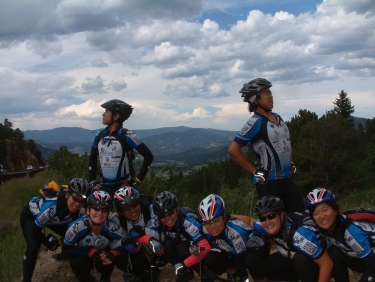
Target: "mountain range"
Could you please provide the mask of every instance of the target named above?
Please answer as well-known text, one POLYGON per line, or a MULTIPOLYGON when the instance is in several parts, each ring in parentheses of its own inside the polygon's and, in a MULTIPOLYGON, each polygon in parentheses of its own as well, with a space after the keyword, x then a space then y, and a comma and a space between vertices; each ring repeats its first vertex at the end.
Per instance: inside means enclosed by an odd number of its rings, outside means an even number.
MULTIPOLYGON (((193 128, 182 126, 177 127, 167 127, 155 129, 132 130, 149 148, 154 154, 154 159, 153 166, 164 166, 168 163, 175 163, 177 167, 188 167, 206 164, 208 162, 218 161, 224 158, 228 158, 227 150, 237 131, 229 131, 213 129, 197 128, 193 128)), ((86 152, 90 153, 93 138, 98 130, 92 130, 76 127, 61 127, 49 130, 27 130, 23 132, 25 139, 33 139, 39 149, 42 153, 44 158, 50 156, 54 150, 58 150, 62 146, 67 146, 72 153, 82 154, 86 152)))
MULTIPOLYGON (((154 154, 154 159, 153 166, 164 166, 169 163, 175 163, 177 167, 183 168, 206 164, 208 162, 218 161, 229 157, 227 150, 237 131, 231 131, 201 128, 193 128, 182 126, 177 127, 168 127, 153 129, 132 130, 149 148, 154 154)), ((60 127, 49 130, 27 130, 23 132, 25 139, 33 139, 44 158, 50 156, 54 150, 59 150, 61 146, 66 146, 73 153, 81 154, 86 153, 90 153, 93 138, 100 129, 92 130, 76 127, 60 127)), ((361 123, 365 128, 366 119, 364 118, 353 117, 355 128, 361 123)))

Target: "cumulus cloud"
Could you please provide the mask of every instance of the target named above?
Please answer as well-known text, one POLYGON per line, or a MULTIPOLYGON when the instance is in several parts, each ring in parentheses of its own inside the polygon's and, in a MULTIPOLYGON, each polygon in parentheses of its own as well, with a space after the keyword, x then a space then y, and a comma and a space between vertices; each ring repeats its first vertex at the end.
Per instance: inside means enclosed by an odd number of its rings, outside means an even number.
POLYGON ((93 67, 104 68, 109 66, 108 63, 105 62, 101 59, 95 59, 91 61, 91 64, 93 67))
POLYGON ((299 91, 286 106, 291 113, 297 107, 299 102, 319 107, 319 101, 307 101, 305 96, 308 91, 294 86, 323 84, 328 83, 338 85, 334 93, 340 92, 342 85, 353 85, 363 92, 367 92, 368 83, 375 74, 375 7, 372 0, 345 1, 337 0, 325 0, 312 11, 293 14, 283 11, 272 13, 255 9, 242 9, 244 16, 228 28, 213 18, 200 18, 206 9, 228 11, 236 4, 246 8, 246 1, 204 1, 168 0, 164 1, 58 0, 40 1, 6 0, 0 2, 0 45, 3 61, 0 70, 0 87, 2 101, 0 108, 1 114, 22 113, 27 116, 30 112, 41 113, 44 107, 61 110, 64 116, 77 116, 78 108, 86 106, 81 100, 95 101, 115 97, 126 90, 126 100, 141 105, 134 115, 153 123, 157 120, 190 122, 195 118, 223 123, 226 115, 233 121, 239 119, 238 110, 230 114, 238 100, 231 93, 237 93, 242 84, 254 77, 266 77, 276 85, 285 85, 299 91), (177 106, 182 102, 187 107, 183 110, 159 109, 158 105, 169 103, 177 106), (206 108, 217 102, 218 112, 210 115, 206 108), (356 80, 355 85, 346 83, 354 76, 356 80), (142 109, 147 109, 148 113, 141 116, 142 109), (144 108, 151 103, 154 107, 144 108))
POLYGON ((126 88, 127 87, 127 83, 122 79, 117 81, 112 81, 109 83, 109 87, 115 91, 118 92, 126 88))

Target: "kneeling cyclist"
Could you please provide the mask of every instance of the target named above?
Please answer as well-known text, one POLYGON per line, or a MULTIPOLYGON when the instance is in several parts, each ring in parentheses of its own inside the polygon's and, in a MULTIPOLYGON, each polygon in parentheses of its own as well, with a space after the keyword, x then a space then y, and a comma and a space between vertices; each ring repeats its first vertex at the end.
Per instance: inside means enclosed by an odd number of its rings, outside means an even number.
POLYGON ((164 252, 163 248, 159 242, 150 236, 145 234, 145 226, 148 221, 155 216, 152 210, 152 197, 146 194, 140 194, 137 189, 130 187, 123 187, 116 191, 113 198, 117 211, 109 218, 125 229, 126 231, 139 234, 135 240, 141 246, 140 251, 133 254, 128 257, 127 263, 122 266, 122 270, 125 272, 131 273, 139 277, 142 281, 146 281, 150 279, 153 281, 158 281, 159 273, 158 265, 156 263, 157 255, 161 256, 164 252), (150 259, 148 251, 151 249, 154 253, 150 259), (150 248, 146 248, 147 244, 150 248))
POLYGON ((91 193, 91 186, 86 180, 78 178, 73 178, 69 184, 67 191, 58 186, 56 182, 51 181, 45 189, 41 189, 41 196, 32 198, 30 202, 25 206, 21 214, 20 219, 22 231, 26 241, 26 249, 23 262, 23 282, 31 281, 37 260, 38 253, 42 244, 46 246, 50 251, 54 251, 61 245, 61 241, 50 234, 47 236, 42 232, 47 227, 61 236, 64 236, 70 222, 76 219, 84 212, 83 207, 86 202, 86 197, 91 193))
POLYGON ((98 190, 90 194, 86 211, 87 215, 71 223, 65 235, 63 243, 63 251, 69 255, 69 261, 73 272, 80 282, 93 281, 94 279, 90 274, 91 269, 96 268, 101 274, 100 281, 110 281, 110 277, 115 265, 120 267, 125 263, 127 255, 137 251, 137 247, 130 238, 128 233, 120 226, 108 219, 109 213, 113 203, 111 196, 107 192, 98 190))
POLYGON ((170 192, 164 191, 155 197, 153 204, 153 210, 157 217, 149 221, 146 226, 146 234, 155 238, 162 243, 167 262, 172 264, 175 268, 176 282, 186 282, 194 278, 193 270, 202 275, 200 266, 200 262, 211 249, 210 245, 205 236, 200 231, 199 224, 196 220, 197 217, 195 211, 189 208, 179 206, 176 196, 170 192), (200 247, 202 251, 199 256, 190 253, 190 248, 191 244, 200 247))

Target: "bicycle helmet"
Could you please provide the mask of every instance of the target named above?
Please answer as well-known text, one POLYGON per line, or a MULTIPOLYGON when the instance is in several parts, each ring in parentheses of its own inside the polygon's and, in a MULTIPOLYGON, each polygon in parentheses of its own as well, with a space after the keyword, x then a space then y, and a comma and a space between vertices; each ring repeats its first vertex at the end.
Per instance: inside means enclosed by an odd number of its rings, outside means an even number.
POLYGON ((85 180, 81 178, 73 178, 70 182, 68 186, 69 192, 72 193, 74 192, 84 198, 87 198, 90 193, 92 192, 92 188, 88 181, 85 180))
POLYGON ((100 106, 106 109, 110 109, 112 111, 113 115, 115 114, 119 114, 120 116, 119 121, 122 122, 123 122, 129 118, 132 113, 133 109, 132 106, 122 101, 117 99, 112 99, 114 100, 109 100, 100 106))
POLYGON ((239 93, 242 93, 241 97, 243 97, 243 101, 249 103, 249 108, 250 112, 253 112, 256 108, 257 106, 253 101, 255 97, 259 98, 260 97, 260 93, 265 89, 272 87, 272 83, 267 80, 263 78, 256 78, 244 84, 239 93))
POLYGON ((90 194, 87 201, 89 205, 99 205, 103 206, 112 207, 113 203, 112 197, 106 191, 96 190, 90 194))
POLYGON ((309 192, 306 198, 305 203, 306 207, 309 208, 312 206, 322 202, 327 202, 336 201, 336 197, 335 196, 331 191, 324 188, 317 188, 310 192, 309 192))
POLYGON ((223 199, 219 196, 214 194, 210 194, 210 195, 203 199, 199 205, 198 208, 198 217, 203 221, 208 221, 222 215, 225 211, 225 203, 223 199))
POLYGON ((122 187, 114 193, 113 200, 114 203, 116 207, 120 207, 125 205, 135 200, 139 199, 139 193, 135 188, 131 187, 122 187))
POLYGON ((159 194, 154 200, 153 205, 153 211, 155 215, 163 215, 174 209, 178 206, 178 202, 176 196, 172 193, 168 191, 164 191, 159 194))
POLYGON ((284 210, 284 205, 282 200, 277 197, 273 196, 265 196, 263 197, 257 201, 254 211, 255 216, 256 215, 259 215, 263 213, 274 211, 279 211, 284 210))

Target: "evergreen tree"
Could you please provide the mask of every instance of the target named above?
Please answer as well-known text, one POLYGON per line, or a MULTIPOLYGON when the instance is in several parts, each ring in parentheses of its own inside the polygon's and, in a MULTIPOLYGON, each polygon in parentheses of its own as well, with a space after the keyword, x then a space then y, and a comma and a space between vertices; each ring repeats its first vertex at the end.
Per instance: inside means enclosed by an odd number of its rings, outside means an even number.
POLYGON ((343 89, 339 94, 338 92, 339 98, 336 98, 334 102, 333 103, 335 106, 333 110, 336 113, 341 115, 350 122, 350 124, 354 125, 353 120, 351 114, 354 113, 354 106, 351 105, 351 101, 347 94, 343 89))

